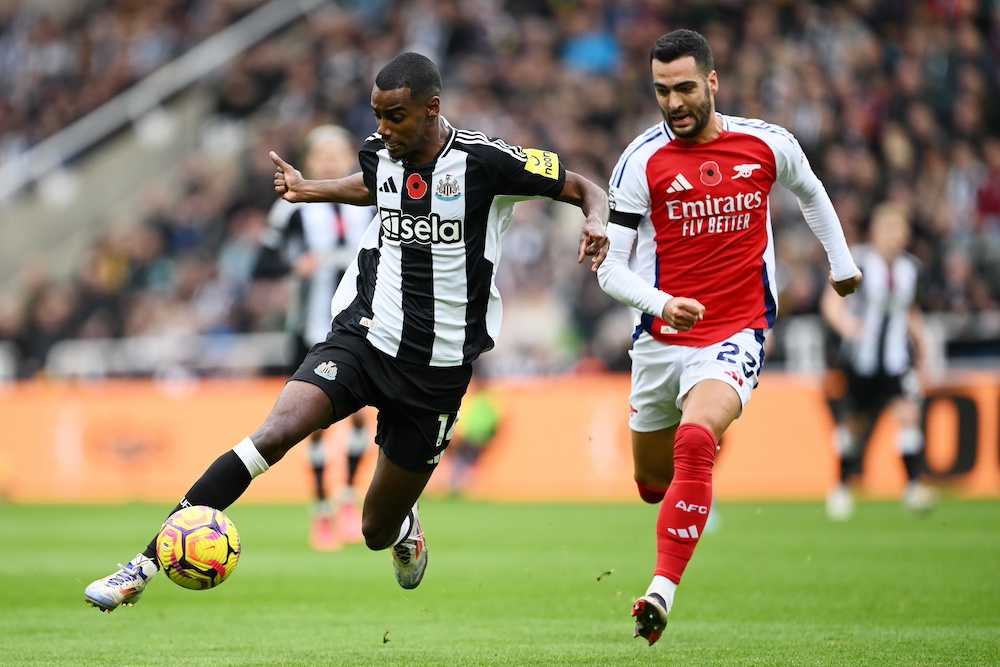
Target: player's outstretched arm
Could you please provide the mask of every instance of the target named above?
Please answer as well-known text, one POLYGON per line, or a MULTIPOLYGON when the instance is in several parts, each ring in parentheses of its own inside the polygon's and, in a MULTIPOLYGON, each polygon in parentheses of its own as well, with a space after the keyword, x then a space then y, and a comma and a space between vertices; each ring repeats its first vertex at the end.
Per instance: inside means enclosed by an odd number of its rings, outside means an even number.
POLYGON ((564 187, 557 199, 580 207, 586 217, 581 234, 578 263, 582 263, 587 255, 592 257, 592 271, 596 272, 606 256, 608 249, 608 239, 606 230, 610 212, 606 192, 591 181, 574 172, 567 170, 564 187))
POLYGON ((365 206, 375 204, 374 198, 368 189, 360 172, 341 179, 323 180, 309 180, 304 178, 301 172, 285 161, 273 150, 268 154, 276 166, 274 181, 274 188, 277 195, 292 203, 325 201, 365 206))

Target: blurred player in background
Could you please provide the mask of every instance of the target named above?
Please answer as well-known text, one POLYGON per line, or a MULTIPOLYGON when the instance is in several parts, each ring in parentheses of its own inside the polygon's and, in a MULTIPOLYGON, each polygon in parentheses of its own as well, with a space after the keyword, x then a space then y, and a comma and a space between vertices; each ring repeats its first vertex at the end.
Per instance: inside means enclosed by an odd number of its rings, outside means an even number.
POLYGON ((462 402, 459 419, 452 442, 449 448, 449 459, 451 466, 451 474, 449 482, 449 492, 461 495, 470 483, 476 466, 481 456, 499 431, 502 413, 496 397, 491 389, 489 381, 481 367, 476 366, 466 394, 462 402))
MULTIPOLYGON (((274 153, 276 192, 288 201, 334 201, 378 208, 378 214, 365 233, 357 255, 334 298, 334 320, 325 341, 314 346, 284 388, 261 427, 215 460, 176 506, 204 505, 223 510, 236 501, 257 476, 264 473, 300 441, 371 404, 378 409, 378 460, 364 501, 362 522, 366 545, 373 550, 389 550, 397 582, 405 589, 417 588, 425 574, 429 553, 416 504, 449 443, 476 358, 494 346, 500 331, 502 306, 495 279, 503 239, 518 200, 544 197, 575 205, 586 216, 578 243, 578 263, 590 256, 595 271, 607 253, 608 196, 599 186, 565 167, 557 154, 539 149, 524 149, 478 132, 456 129, 441 115, 441 76, 433 61, 411 51, 393 58, 376 76, 370 102, 378 130, 366 140, 359 154, 362 172, 341 179, 309 180, 274 153)), ((119 570, 88 585, 84 601, 106 612, 136 602, 158 569, 155 539, 119 570)))
POLYGON ((649 504, 662 502, 656 526, 657 558, 651 585, 634 604, 635 634, 654 644, 663 632, 683 573, 706 526, 712 500, 713 467, 721 437, 749 400, 764 360, 765 331, 774 323, 777 306, 774 251, 767 197, 776 181, 796 195, 807 223, 824 246, 831 266, 830 283, 840 296, 854 292, 861 280, 830 198, 810 166, 795 138, 782 128, 764 122, 717 114, 714 97, 719 85, 711 50, 702 34, 681 29, 658 38, 650 57, 653 88, 664 120, 640 135, 623 153, 610 179, 610 251, 598 272, 600 284, 613 297, 638 310, 632 350, 631 426, 635 475, 640 497, 649 504), (635 249, 634 269, 629 266, 635 249))
MULTIPOLYGON (((373 207, 348 206, 330 202, 294 203, 278 198, 269 213, 268 223, 261 236, 261 248, 253 275, 255 279, 291 276, 286 325, 292 348, 292 371, 299 366, 312 346, 325 340, 332 320, 331 303, 335 290, 353 260, 362 236, 374 216, 373 207)), ((309 544, 316 550, 329 551, 338 549, 342 542, 355 543, 363 540, 354 484, 359 463, 371 439, 365 419, 365 411, 361 410, 350 417, 350 430, 347 440, 347 476, 339 504, 332 504, 327 496, 325 479, 328 457, 322 429, 310 435, 309 460, 314 476, 315 506, 309 544)), ((304 171, 311 179, 333 179, 345 177, 356 171, 356 152, 351 134, 339 126, 325 125, 314 128, 305 138, 304 171)))
POLYGON ((841 340, 839 359, 846 386, 846 395, 830 401, 837 421, 835 443, 839 460, 839 482, 828 494, 826 508, 831 520, 845 520, 854 513, 852 486, 862 475, 862 461, 868 439, 882 411, 890 408, 899 425, 898 446, 908 481, 903 498, 904 506, 911 511, 928 511, 935 505, 935 492, 924 480, 923 457, 925 440, 920 423, 924 366, 928 356, 923 317, 919 305, 920 267, 916 259, 906 252, 911 232, 908 213, 900 205, 885 203, 875 208, 870 222, 869 243, 854 248, 854 258, 866 277, 856 296, 846 300, 840 299, 830 290, 823 294, 821 312, 827 324, 841 340))

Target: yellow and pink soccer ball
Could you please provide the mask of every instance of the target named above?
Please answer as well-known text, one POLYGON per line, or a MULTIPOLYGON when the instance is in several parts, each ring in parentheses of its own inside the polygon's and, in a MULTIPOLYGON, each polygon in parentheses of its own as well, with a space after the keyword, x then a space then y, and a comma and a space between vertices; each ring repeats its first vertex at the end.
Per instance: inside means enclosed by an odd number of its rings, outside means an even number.
POLYGON ((238 562, 240 554, 240 537, 235 525, 222 511, 201 505, 182 508, 170 516, 163 524, 157 537, 157 559, 161 568, 173 582, 185 588, 196 590, 205 590, 219 585, 231 575, 238 562))

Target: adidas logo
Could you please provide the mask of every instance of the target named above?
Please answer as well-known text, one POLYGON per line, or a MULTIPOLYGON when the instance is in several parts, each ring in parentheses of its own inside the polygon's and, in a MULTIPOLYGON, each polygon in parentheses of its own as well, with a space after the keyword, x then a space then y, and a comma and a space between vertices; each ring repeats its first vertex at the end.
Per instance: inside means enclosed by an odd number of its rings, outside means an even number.
POLYGON ((678 528, 680 529, 668 528, 667 531, 671 534, 677 536, 683 539, 696 539, 699 537, 699 533, 695 525, 692 525, 687 528, 678 528))
POLYGON ((666 191, 668 194, 691 190, 694 188, 687 179, 682 174, 678 174, 671 183, 666 191))
POLYGON ((398 191, 393 179, 390 177, 378 188, 379 192, 396 194, 398 191))

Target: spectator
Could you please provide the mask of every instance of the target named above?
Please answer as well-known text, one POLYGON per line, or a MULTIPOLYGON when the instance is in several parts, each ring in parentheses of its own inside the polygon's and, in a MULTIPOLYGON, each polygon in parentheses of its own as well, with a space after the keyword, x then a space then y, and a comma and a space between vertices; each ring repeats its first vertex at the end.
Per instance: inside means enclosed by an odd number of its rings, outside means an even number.
MULTIPOLYGON (((722 86, 716 101, 720 112, 777 122, 795 133, 838 208, 849 242, 860 241, 860 215, 879 201, 902 198, 916 201, 914 251, 928 265, 928 310, 995 311, 1000 288, 1000 116, 1000 20, 985 3, 729 3, 725 5, 581 0, 570 2, 353 0, 312 14, 240 55, 205 86, 218 115, 204 133, 210 142, 173 183, 150 186, 160 204, 141 204, 143 222, 164 236, 159 246, 147 237, 147 257, 137 262, 118 303, 143 311, 177 289, 178 269, 190 252, 215 262, 241 226, 233 221, 248 208, 265 213, 272 202, 267 147, 293 146, 314 125, 335 122, 360 137, 372 130, 369 78, 392 56, 408 47, 435 53, 452 94, 450 121, 525 145, 550 145, 599 185, 614 166, 609 162, 639 131, 657 121, 644 63, 649 42, 682 23, 704 33, 713 47, 722 86), (968 280, 956 281, 944 267, 967 263, 968 280), (191 166, 200 161, 213 165, 207 173, 191 166)), ((259 5, 264 0, 212 0, 151 3, 84 1, 42 11, 29 3, 3 3, 0 16, 0 165, 19 165, 25 151, 259 5)), ((594 313, 614 312, 614 303, 580 284, 590 276, 549 274, 538 299, 567 304, 557 333, 491 356, 491 370, 529 368, 538 373, 562 372, 576 365, 570 357, 596 349, 594 313), (579 295, 593 301, 569 303, 579 295)), ((807 279, 783 281, 779 298, 798 313, 816 313, 822 282, 809 278, 808 266, 822 256, 814 240, 784 237, 801 226, 795 202, 778 193, 771 204, 778 262, 807 279)), ((270 286, 250 285, 233 296, 230 327, 248 331, 281 329, 279 295, 270 286)), ((539 287, 518 272, 543 272, 561 237, 555 234, 529 240, 541 266, 518 266, 500 288, 510 295, 539 287)), ((520 211, 510 240, 517 244, 518 223, 549 216, 556 207, 538 204, 520 211)), ((125 313, 122 322, 140 322, 144 316, 125 313)), ((60 335, 78 335, 72 326, 60 335)))

